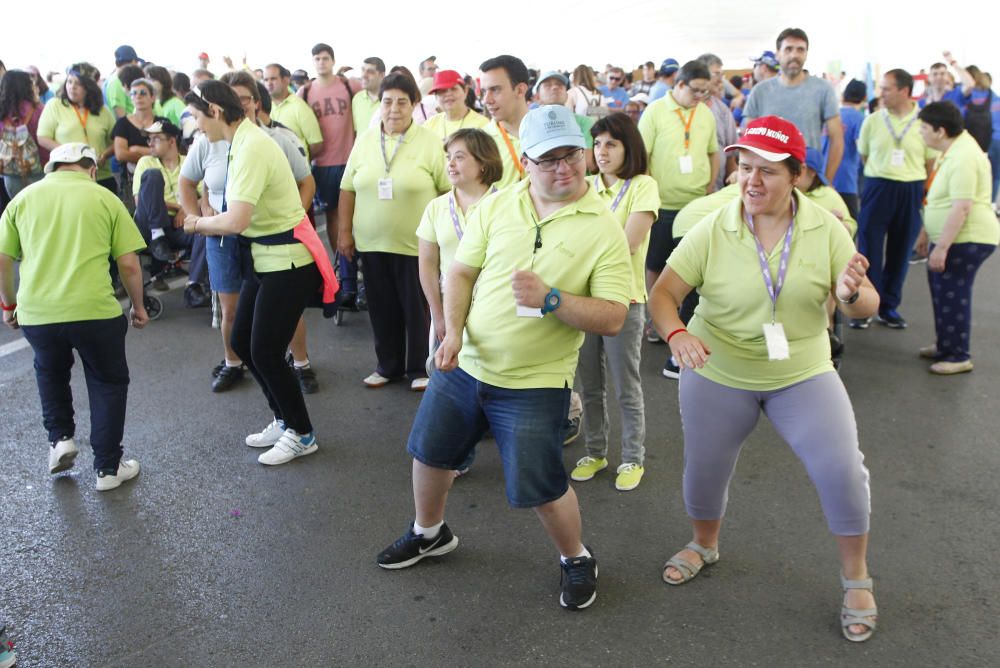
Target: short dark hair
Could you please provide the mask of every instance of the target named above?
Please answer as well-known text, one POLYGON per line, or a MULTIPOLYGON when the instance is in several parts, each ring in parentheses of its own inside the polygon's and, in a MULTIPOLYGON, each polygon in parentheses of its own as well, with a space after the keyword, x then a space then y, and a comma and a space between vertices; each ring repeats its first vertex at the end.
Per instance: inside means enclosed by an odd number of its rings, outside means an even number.
POLYGON ((931 70, 938 69, 942 68, 947 69, 947 65, 944 63, 939 61, 932 64, 930 67, 931 70))
POLYGON ((246 88, 250 93, 255 102, 259 99, 257 81, 250 73, 244 70, 232 70, 221 75, 219 81, 232 87, 239 86, 246 88))
POLYGON ((311 51, 311 55, 315 56, 321 53, 325 52, 330 55, 331 59, 335 60, 334 50, 331 46, 325 43, 318 43, 313 46, 311 51))
POLYGON ((154 65, 147 67, 147 77, 155 81, 160 84, 161 91, 159 103, 165 103, 175 96, 173 88, 173 82, 169 72, 165 67, 154 65))
POLYGON ((291 72, 280 64, 276 63, 272 63, 265 66, 265 70, 268 68, 275 68, 278 70, 280 78, 290 78, 291 72))
POLYGON ((655 63, 651 61, 648 61, 644 63, 644 67, 656 68, 654 67, 656 67, 655 63))
POLYGON ((786 166, 793 177, 799 176, 803 171, 804 166, 803 163, 793 156, 790 156, 782 161, 786 166))
POLYGON ((386 76, 380 85, 378 95, 381 100, 386 90, 399 90, 406 93, 412 104, 416 104, 420 97, 418 88, 412 77, 400 72, 395 72, 386 76))
POLYGON ((927 104, 918 114, 918 119, 929 125, 935 130, 943 128, 947 137, 954 138, 961 134, 964 128, 962 113, 952 101, 940 101, 927 104))
POLYGON ((805 41, 808 50, 809 44, 809 40, 805 31, 799 28, 785 28, 779 35, 776 40, 776 50, 780 51, 782 43, 786 38, 793 38, 805 41))
POLYGON ((443 147, 446 152, 455 141, 462 141, 471 156, 481 165, 483 170, 479 181, 485 185, 490 185, 501 180, 503 175, 503 163, 496 143, 489 134, 480 129, 474 128, 461 128, 448 137, 443 147))
POLYGON ((187 94, 190 91, 191 83, 189 76, 182 72, 176 72, 172 78, 172 87, 176 94, 183 96, 187 94))
POLYGON ((66 163, 62 162, 54 164, 54 169, 57 170, 64 166, 78 166, 88 170, 97 164, 90 158, 84 157, 75 162, 66 163))
POLYGON ((601 133, 606 133, 616 140, 622 142, 625 150, 625 156, 623 164, 617 176, 623 179, 629 179, 648 172, 648 157, 644 142, 635 122, 625 113, 612 113, 607 116, 596 121, 589 132, 595 140, 601 133))
POLYGON ((145 74, 142 68, 137 65, 126 65, 116 74, 125 89, 129 88, 136 79, 144 78, 145 74))
POLYGON ((371 57, 364 59, 363 63, 374 66, 378 73, 385 74, 386 70, 386 66, 384 62, 381 58, 377 57, 371 57))
POLYGON ((700 60, 692 60, 684 64, 678 71, 676 82, 679 83, 681 82, 688 83, 693 80, 700 79, 711 80, 711 73, 706 64, 700 60))
POLYGON ((206 114, 210 112, 209 102, 222 108, 223 118, 227 124, 232 124, 244 118, 245 114, 241 102, 233 89, 228 85, 220 81, 208 80, 198 85, 198 92, 192 91, 185 96, 185 103, 206 114))
POLYGON ((892 76, 897 88, 903 89, 903 88, 907 89, 909 94, 912 95, 912 93, 914 82, 913 77, 905 70, 897 68, 890 70, 885 73, 885 76, 892 76))
POLYGON ((521 83, 530 84, 530 76, 527 68, 521 59, 510 55, 501 55, 484 61, 480 66, 480 71, 485 72, 497 69, 504 69, 513 87, 521 83))

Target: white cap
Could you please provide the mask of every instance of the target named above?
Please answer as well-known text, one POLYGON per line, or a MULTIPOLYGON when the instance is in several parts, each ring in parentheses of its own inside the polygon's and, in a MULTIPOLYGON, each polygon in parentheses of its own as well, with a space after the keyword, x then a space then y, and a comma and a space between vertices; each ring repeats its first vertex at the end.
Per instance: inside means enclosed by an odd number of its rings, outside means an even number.
POLYGON ((89 158, 96 164, 98 160, 97 154, 93 148, 87 144, 78 142, 72 143, 61 144, 51 151, 49 160, 44 168, 44 172, 48 174, 54 171, 57 164, 74 164, 85 158, 89 158))

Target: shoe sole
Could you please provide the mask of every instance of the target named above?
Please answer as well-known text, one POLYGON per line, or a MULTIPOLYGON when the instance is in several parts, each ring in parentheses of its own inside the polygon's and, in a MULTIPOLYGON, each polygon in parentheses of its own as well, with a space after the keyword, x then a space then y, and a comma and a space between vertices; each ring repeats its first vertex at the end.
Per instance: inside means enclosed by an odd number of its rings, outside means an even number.
POLYGON ((640 485, 641 479, 634 484, 630 486, 619 486, 616 481, 616 490, 621 491, 631 491, 635 489, 640 485))
POLYGON ((367 388, 372 389, 377 389, 388 385, 390 381, 388 380, 383 382, 371 383, 367 381, 363 381, 363 383, 367 388))
POLYGON ((134 479, 140 474, 138 470, 135 474, 127 478, 117 480, 116 484, 110 486, 106 486, 102 487, 100 480, 106 480, 106 478, 102 479, 99 478, 96 487, 96 491, 102 492, 111 490, 119 488, 124 483, 134 479))
MULTIPOLYGON (((595 602, 597 595, 596 586, 595 591, 589 599, 584 604, 572 605, 565 603, 562 593, 560 595, 560 605, 565 609, 571 611, 577 611, 585 609, 595 602)), ((599 568, 595 564, 595 580, 599 574, 599 568)))
POLYGON ((579 477, 571 473, 571 480, 578 482, 584 482, 592 480, 599 473, 607 469, 607 466, 606 466, 593 472, 590 476, 586 477, 579 477))
POLYGON ((565 438, 563 442, 563 446, 567 446, 573 443, 580 436, 580 431, 577 432, 565 438))
POLYGON ((681 372, 677 372, 662 370, 661 373, 663 377, 669 379, 678 380, 681 372))
POLYGON ((386 564, 378 563, 378 567, 388 570, 397 570, 409 567, 428 557, 435 557, 442 556, 453 551, 457 548, 459 541, 457 536, 453 536, 452 540, 448 543, 439 547, 418 555, 408 560, 392 564, 386 564))
POLYGON ((280 461, 272 462, 266 461, 262 461, 260 457, 258 458, 258 462, 263 465, 270 466, 275 466, 288 463, 298 458, 315 453, 318 449, 318 444, 315 443, 301 452, 294 455, 290 458, 280 461))
POLYGON ((250 442, 249 437, 245 439, 245 443, 248 447, 257 448, 266 448, 273 447, 277 443, 280 438, 280 434, 279 437, 270 442, 252 443, 250 442))
POLYGON ((50 474, 56 474, 73 468, 74 464, 79 451, 75 450, 63 454, 59 459, 55 467, 50 467, 50 474))

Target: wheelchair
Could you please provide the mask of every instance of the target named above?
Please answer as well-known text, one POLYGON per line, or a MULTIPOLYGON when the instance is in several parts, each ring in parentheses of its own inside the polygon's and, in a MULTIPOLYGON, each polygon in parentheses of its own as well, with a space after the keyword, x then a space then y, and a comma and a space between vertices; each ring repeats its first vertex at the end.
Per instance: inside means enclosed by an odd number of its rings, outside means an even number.
MULTIPOLYGON (((367 311, 367 301, 363 278, 363 270, 362 261, 359 257, 358 261, 357 282, 357 291, 355 303, 352 305, 339 305, 334 318, 334 322, 337 327, 342 325, 345 313, 354 313, 363 311, 367 311)), ((340 264, 341 254, 335 250, 332 261, 335 275, 340 283, 342 281, 340 264)))

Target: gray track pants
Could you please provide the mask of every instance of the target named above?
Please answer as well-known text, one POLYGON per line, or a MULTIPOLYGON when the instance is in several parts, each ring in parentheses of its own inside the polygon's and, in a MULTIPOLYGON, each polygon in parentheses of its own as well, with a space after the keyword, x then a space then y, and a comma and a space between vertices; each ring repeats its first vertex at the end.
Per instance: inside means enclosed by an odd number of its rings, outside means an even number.
POLYGON ((835 535, 848 536, 868 533, 870 509, 869 474, 863 463, 864 457, 859 448, 855 419, 848 395, 836 372, 825 373, 782 389, 762 392, 735 389, 711 381, 689 370, 683 370, 679 384, 680 407, 685 441, 684 498, 689 516, 696 520, 722 519, 727 504, 728 488, 743 443, 754 429, 762 411, 803 463, 818 492, 830 531, 835 535))

